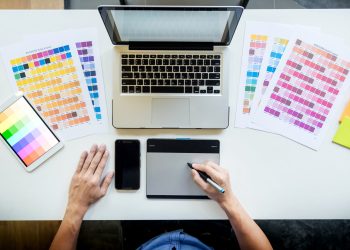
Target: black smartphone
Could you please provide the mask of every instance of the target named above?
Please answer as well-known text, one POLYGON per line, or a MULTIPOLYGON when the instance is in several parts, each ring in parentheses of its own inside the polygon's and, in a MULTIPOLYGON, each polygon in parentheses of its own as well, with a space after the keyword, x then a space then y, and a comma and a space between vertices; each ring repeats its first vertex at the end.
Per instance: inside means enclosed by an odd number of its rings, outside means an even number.
POLYGON ((140 188, 140 140, 116 140, 115 145, 115 171, 116 175, 115 180, 115 185, 116 189, 137 190, 140 188))

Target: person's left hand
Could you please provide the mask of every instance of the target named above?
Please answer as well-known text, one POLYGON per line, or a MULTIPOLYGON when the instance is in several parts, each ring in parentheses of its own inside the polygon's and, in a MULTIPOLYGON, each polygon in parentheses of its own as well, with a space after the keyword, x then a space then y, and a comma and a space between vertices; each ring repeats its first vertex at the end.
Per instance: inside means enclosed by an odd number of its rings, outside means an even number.
POLYGON ((112 180, 114 172, 109 172, 104 179, 100 185, 100 179, 108 159, 109 153, 105 145, 98 146, 94 144, 91 148, 89 153, 85 151, 82 153, 76 171, 73 176, 70 186, 69 191, 69 196, 67 210, 72 212, 77 213, 82 216, 85 214, 90 205, 94 203, 98 200, 105 195, 112 180))

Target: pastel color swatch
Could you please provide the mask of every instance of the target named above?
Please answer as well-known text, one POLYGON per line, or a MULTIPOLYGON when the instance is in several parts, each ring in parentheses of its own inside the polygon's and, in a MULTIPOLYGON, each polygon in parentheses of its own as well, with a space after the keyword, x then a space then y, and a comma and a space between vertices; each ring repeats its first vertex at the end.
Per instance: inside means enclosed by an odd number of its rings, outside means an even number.
POLYGON ((269 36, 253 34, 250 37, 250 41, 248 59, 248 63, 245 80, 244 87, 243 113, 245 114, 250 113, 250 109, 252 100, 253 100, 258 80, 261 66, 267 43, 268 37, 269 36))
POLYGON ((83 42, 79 42, 75 43, 84 75, 88 89, 90 97, 92 103, 96 118, 98 121, 102 119, 102 115, 100 103, 100 95, 98 87, 98 78, 97 78, 95 57, 93 49, 93 45, 94 45, 92 41, 85 41, 83 42))
POLYGON ((26 100, 22 97, 4 111, 0 113, 0 133, 3 138, 27 167, 29 166, 47 152, 59 142, 57 138, 52 133, 38 115, 34 111, 26 100))
POLYGON ((18 89, 22 91, 48 123, 53 130, 60 130, 89 122, 90 118, 84 98, 82 88, 78 78, 78 73, 73 61, 70 45, 65 45, 59 47, 28 55, 10 60, 12 70, 18 89))
POLYGON ((347 117, 350 117, 350 102, 349 102, 343 112, 340 119, 340 122, 343 122, 345 118, 345 117, 349 116, 347 117))
POLYGON ((316 45, 306 43, 299 39, 297 39, 289 56, 278 78, 266 105, 263 107, 265 113, 279 119, 284 122, 292 125, 304 131, 317 135, 323 127, 332 108, 345 81, 349 74, 350 67, 350 63, 340 58, 336 55, 316 45))
POLYGON ((346 116, 342 122, 341 123, 337 131, 335 137, 334 135, 333 142, 334 142, 345 147, 350 148, 350 117, 346 116))

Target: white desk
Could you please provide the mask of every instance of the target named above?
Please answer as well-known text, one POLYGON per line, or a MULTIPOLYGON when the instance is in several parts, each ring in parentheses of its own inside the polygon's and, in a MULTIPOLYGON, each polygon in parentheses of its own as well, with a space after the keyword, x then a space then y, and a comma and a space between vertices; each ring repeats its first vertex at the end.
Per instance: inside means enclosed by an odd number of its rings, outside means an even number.
MULTIPOLYGON (((350 21, 350 10, 246 10, 231 45, 233 59, 230 92, 230 128, 222 130, 116 130, 110 125, 108 134, 87 137, 66 143, 64 150, 35 171, 29 174, 24 171, 1 142, 0 147, 0 220, 55 220, 63 217, 67 199, 68 186, 81 152, 95 142, 106 144, 110 151, 114 151, 114 141, 118 138, 137 138, 141 140, 142 163, 141 170, 141 189, 135 192, 124 192, 116 191, 112 184, 106 196, 89 210, 85 218, 89 220, 175 219, 224 219, 225 215, 212 200, 159 200, 147 199, 145 195, 146 167, 145 163, 146 139, 153 137, 184 137, 221 139, 221 164, 230 169, 233 189, 253 218, 258 219, 350 219, 350 151, 329 142, 325 143, 320 151, 316 152, 280 136, 247 129, 237 129, 233 127, 240 69, 240 61, 243 42, 244 24, 246 20, 266 21, 276 21, 284 23, 318 26, 328 33, 338 35, 350 43, 350 32, 348 28, 350 21)), ((51 31, 94 26, 99 29, 100 46, 107 97, 108 110, 111 115, 111 101, 112 85, 115 80, 112 72, 115 67, 113 56, 113 48, 97 11, 0 11, 0 46, 9 44, 28 34, 43 33, 51 31)), ((0 101, 12 93, 3 65, 0 67, 0 101)), ((111 171, 114 167, 114 154, 112 154, 107 169, 111 171)))

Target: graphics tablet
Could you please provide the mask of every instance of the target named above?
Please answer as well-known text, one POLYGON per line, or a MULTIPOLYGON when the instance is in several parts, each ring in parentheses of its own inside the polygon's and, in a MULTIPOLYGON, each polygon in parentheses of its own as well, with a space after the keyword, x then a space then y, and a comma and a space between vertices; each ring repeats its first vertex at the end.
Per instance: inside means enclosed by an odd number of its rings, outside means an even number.
POLYGON ((20 93, 19 93, 8 100, 0 106, 0 137, 19 161, 26 171, 30 172, 36 168, 51 156, 63 147, 62 143, 35 110, 28 100, 20 93))
POLYGON ((147 198, 196 198, 203 199, 208 198, 204 192, 193 182, 191 172, 186 163, 203 163, 206 161, 212 161, 219 164, 220 152, 220 142, 217 140, 195 140, 163 139, 147 139, 146 172, 146 190, 147 198))

